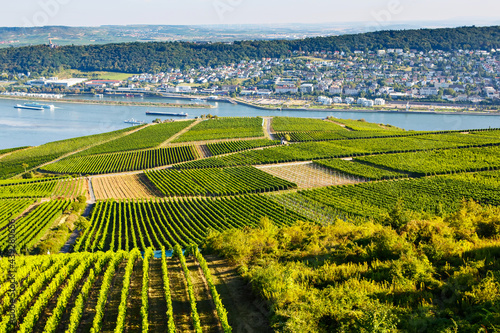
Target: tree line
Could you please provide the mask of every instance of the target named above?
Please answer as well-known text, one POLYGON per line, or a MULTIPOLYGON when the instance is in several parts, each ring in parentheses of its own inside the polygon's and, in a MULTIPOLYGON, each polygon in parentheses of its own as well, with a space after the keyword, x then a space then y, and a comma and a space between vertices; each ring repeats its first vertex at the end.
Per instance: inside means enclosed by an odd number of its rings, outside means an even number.
POLYGON ((189 42, 152 42, 144 43, 138 42, 100 45, 66 46, 52 49, 45 45, 0 49, 0 71, 5 72, 29 72, 41 75, 49 75, 64 69, 76 69, 84 71, 109 71, 133 73, 166 71, 171 68, 187 69, 202 66, 217 66, 252 59, 290 57, 294 51, 316 52, 327 51, 338 51, 351 52, 357 50, 363 51, 392 48, 413 49, 418 51, 441 50, 448 51, 461 49, 470 50, 488 50, 500 48, 500 26, 478 27, 473 26, 454 28, 383 31, 347 35, 309 38, 299 40, 247 41, 237 41, 233 43, 221 43, 201 44, 189 42))

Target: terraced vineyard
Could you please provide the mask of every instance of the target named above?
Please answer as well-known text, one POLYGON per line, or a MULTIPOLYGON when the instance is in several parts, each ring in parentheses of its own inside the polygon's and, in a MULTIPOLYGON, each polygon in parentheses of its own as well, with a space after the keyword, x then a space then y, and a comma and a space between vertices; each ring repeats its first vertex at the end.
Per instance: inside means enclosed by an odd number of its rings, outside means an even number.
POLYGON ((90 219, 91 225, 79 239, 74 251, 86 251, 129 250, 136 248, 143 250, 149 247, 159 249, 163 246, 171 249, 176 243, 184 247, 192 243, 201 244, 210 229, 218 231, 234 228, 243 228, 247 226, 256 226, 262 217, 266 216, 272 220, 278 225, 290 224, 304 218, 263 196, 257 195, 249 195, 233 198, 201 199, 189 199, 165 200, 161 199, 142 201, 99 201, 95 207, 90 219))
MULTIPOLYGON (((184 328, 205 332, 218 331, 220 326, 226 332, 231 332, 231 324, 237 325, 237 321, 229 322, 224 301, 231 299, 222 298, 214 283, 214 276, 200 251, 195 251, 195 255, 185 256, 180 250, 174 258, 167 258, 164 250, 160 253, 159 258, 154 258, 152 250, 148 249, 143 258, 138 250, 88 254, 82 253, 17 258, 20 269, 16 273, 17 278, 24 281, 18 289, 18 300, 16 310, 17 323, 13 327, 9 321, 11 312, 8 312, 9 296, 7 291, 11 283, 5 279, 0 280, 0 331, 8 333, 15 332, 94 332, 107 331, 122 332, 134 329, 143 332, 160 330, 171 333, 184 328), (185 313, 182 309, 192 303, 192 309, 185 313)), ((0 261, 1 268, 7 267, 7 259, 0 261)))
POLYGON ((175 196, 198 195, 208 196, 219 195, 232 195, 283 190, 296 187, 296 185, 292 183, 276 177, 272 176, 253 167, 238 167, 234 168, 212 169, 190 170, 162 170, 146 172, 146 175, 153 184, 166 196, 175 196))
POLYGON ((399 170, 419 176, 434 174, 442 174, 449 173, 486 170, 494 170, 500 168, 500 146, 494 146, 492 147, 454 149, 443 149, 431 151, 396 154, 381 155, 362 157, 357 160, 361 161, 395 170, 399 170))
POLYGON ((268 165, 258 166, 257 168, 272 175, 286 180, 295 183, 299 188, 303 189, 327 186, 349 184, 356 183, 364 180, 348 176, 338 172, 334 172, 331 170, 312 163, 299 163, 293 164, 275 165, 268 165))
POLYGON ((317 161, 313 162, 315 163, 333 170, 357 177, 361 177, 367 180, 375 180, 390 179, 407 177, 407 174, 399 172, 384 169, 370 165, 365 164, 356 162, 359 160, 364 160, 361 158, 359 159, 355 159, 351 161, 339 159, 333 159, 317 161))
POLYGON ((279 141, 264 139, 258 139, 254 140, 250 140, 230 141, 215 143, 210 143, 206 145, 212 155, 217 156, 215 155, 220 155, 235 152, 256 148, 277 145, 281 143, 279 141))
POLYGON ((406 209, 419 212, 423 211, 431 213, 441 210, 448 213, 457 209, 462 199, 472 199, 483 204, 500 205, 500 193, 498 189, 500 185, 500 172, 495 171, 470 174, 461 174, 444 176, 426 177, 418 179, 360 183, 360 184, 331 187, 305 191, 299 191, 300 194, 309 199, 331 207, 345 215, 368 217, 377 217, 393 208, 398 200, 402 200, 406 209))
POLYGON ((111 199, 144 198, 149 198, 156 197, 157 194, 154 188, 149 186, 147 178, 142 174, 137 175, 120 175, 101 177, 94 177, 92 180, 92 184, 95 196, 97 200, 111 199))
POLYGON ((77 154, 80 156, 85 155, 91 155, 115 152, 129 151, 156 147, 169 138, 194 122, 192 121, 180 121, 151 125, 131 134, 94 147, 77 154))
POLYGON ((69 177, 68 179, 64 179, 56 182, 56 185, 51 195, 52 197, 59 198, 63 198, 74 199, 82 195, 86 195, 87 191, 87 183, 86 179, 82 178, 73 179, 69 177))
POLYGON ((182 142, 199 141, 221 139, 227 139, 253 137, 263 137, 264 135, 262 125, 262 118, 257 117, 253 118, 226 118, 208 119, 197 124, 188 131, 172 142, 182 142))
POLYGON ((37 197, 50 197, 54 191, 57 185, 57 181, 35 181, 31 182, 26 182, 12 183, 15 184, 9 183, 4 185, 0 185, 0 198, 8 198, 37 197))
POLYGON ((0 199, 0 230, 3 230, 7 225, 10 220, 15 218, 24 211, 32 204, 37 201, 30 199, 0 199))
MULTIPOLYGON (((247 151, 229 155, 204 159, 176 165, 179 169, 202 168, 225 167, 248 165, 253 165, 322 159, 354 156, 370 154, 385 153, 411 152, 425 150, 443 148, 451 148, 465 146, 471 146, 462 142, 440 141, 438 135, 431 137, 419 137, 421 136, 405 137, 373 138, 361 140, 341 140, 326 142, 307 142, 295 144, 288 146, 271 147, 260 150, 247 151)), ((496 139, 488 138, 481 142, 488 145, 499 141, 496 139)))
POLYGON ((390 125, 377 124, 373 123, 369 123, 362 119, 358 120, 347 119, 343 119, 332 117, 328 117, 328 119, 336 123, 343 124, 348 128, 357 131, 372 130, 384 130, 397 131, 401 131, 401 129, 390 125))
POLYGON ((86 156, 82 157, 71 157, 43 167, 42 170, 56 173, 77 174, 100 174, 140 170, 158 167, 191 160, 196 159, 196 150, 191 146, 181 146, 183 147, 163 148, 128 152, 86 156))
POLYGON ((115 139, 123 135, 134 128, 127 128, 121 130, 100 134, 59 141, 49 143, 39 146, 13 152, 12 154, 5 156, 0 159, 0 179, 8 178, 20 173, 24 172, 23 164, 27 164, 29 168, 34 168, 46 163, 54 160, 64 155, 108 140, 115 139))
MULTIPOLYGON (((57 218, 61 216, 63 212, 70 204, 70 202, 66 200, 53 200, 48 202, 40 204, 27 215, 16 221, 16 228, 17 232, 16 247, 18 251, 30 250, 33 246, 37 244, 40 239, 52 225, 57 218)), ((0 252, 5 253, 9 246, 8 229, 5 228, 0 231, 0 252)))
POLYGON ((303 118, 283 117, 273 117, 272 124, 273 130, 276 132, 294 132, 303 131, 306 127, 310 131, 347 131, 339 125, 320 119, 303 118))

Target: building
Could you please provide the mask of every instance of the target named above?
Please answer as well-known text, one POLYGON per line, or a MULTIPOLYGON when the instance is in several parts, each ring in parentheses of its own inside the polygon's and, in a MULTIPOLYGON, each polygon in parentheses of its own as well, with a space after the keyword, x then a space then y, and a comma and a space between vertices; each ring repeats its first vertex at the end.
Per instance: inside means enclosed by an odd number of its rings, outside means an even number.
POLYGON ((346 95, 355 96, 359 94, 359 90, 355 88, 344 88, 344 94, 346 95))
POLYGON ((342 98, 340 97, 333 97, 333 103, 342 103, 342 98))
POLYGON ((330 94, 342 94, 342 85, 334 84, 330 86, 329 91, 330 94))
POLYGON ((350 97, 346 97, 345 99, 345 103, 347 104, 351 104, 354 103, 354 98, 350 97))
POLYGON ((85 86, 91 88, 96 88, 115 87, 120 86, 122 83, 122 81, 116 80, 93 80, 85 82, 85 86))
POLYGON ((374 105, 385 105, 386 103, 386 101, 384 99, 380 98, 376 98, 374 101, 374 105))
POLYGON ((284 94, 289 93, 293 94, 298 92, 298 88, 293 84, 282 84, 276 86, 275 91, 276 94, 284 94))
POLYGON ((433 96, 438 95, 439 91, 439 89, 434 87, 424 87, 420 89, 420 95, 427 96, 433 96))
POLYGON ((318 103, 322 104, 323 105, 331 105, 333 102, 332 98, 331 98, 324 96, 319 96, 318 99, 318 103))
POLYGON ((52 79, 49 79, 45 84, 46 86, 55 87, 59 87, 68 88, 84 82, 88 80, 84 78, 73 78, 60 80, 56 78, 52 79))
POLYGON ((313 93, 314 91, 314 85, 312 84, 302 84, 300 88, 300 92, 303 93, 313 93))

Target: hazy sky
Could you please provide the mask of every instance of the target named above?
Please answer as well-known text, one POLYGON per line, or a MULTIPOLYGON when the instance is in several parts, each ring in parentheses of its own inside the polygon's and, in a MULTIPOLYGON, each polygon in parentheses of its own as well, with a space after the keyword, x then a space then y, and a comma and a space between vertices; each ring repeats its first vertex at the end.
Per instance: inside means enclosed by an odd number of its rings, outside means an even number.
POLYGON ((500 0, 352 0, 348 1, 324 0, 156 0, 19 0, 17 1, 3 1, 0 13, 0 26, 25 26, 58 25, 83 26, 141 24, 185 25, 190 24, 239 24, 250 23, 257 24, 290 23, 351 22, 360 21, 370 24, 384 24, 388 22, 399 21, 444 20, 461 18, 500 19, 500 0))

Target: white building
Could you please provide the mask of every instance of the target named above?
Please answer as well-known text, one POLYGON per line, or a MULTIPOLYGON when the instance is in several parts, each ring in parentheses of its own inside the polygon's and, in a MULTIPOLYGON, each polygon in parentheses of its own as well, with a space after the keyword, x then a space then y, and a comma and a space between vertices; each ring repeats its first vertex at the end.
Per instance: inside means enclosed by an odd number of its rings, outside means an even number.
POLYGON ((300 92, 305 93, 310 93, 314 92, 314 85, 312 84, 302 84, 300 88, 300 92))
POLYGON ((296 93, 298 92, 298 88, 295 85, 291 84, 284 84, 276 86, 275 90, 276 94, 296 93))
POLYGON ((340 97, 333 97, 333 103, 342 103, 342 98, 340 97))
POLYGON ((351 104, 354 103, 354 98, 350 97, 346 97, 345 99, 345 103, 347 104, 351 104))
POLYGON ((334 84, 330 86, 329 91, 330 94, 342 94, 342 86, 340 85, 334 84))
POLYGON ((385 105, 386 103, 386 101, 384 99, 380 98, 376 98, 374 102, 374 105, 385 105))
POLYGON ((324 105, 331 105, 333 101, 332 98, 331 98, 324 96, 319 96, 318 98, 318 102, 324 105))
POLYGON ((433 96, 438 95, 439 91, 439 89, 434 87, 424 87, 420 89, 420 95, 427 96, 433 96))

